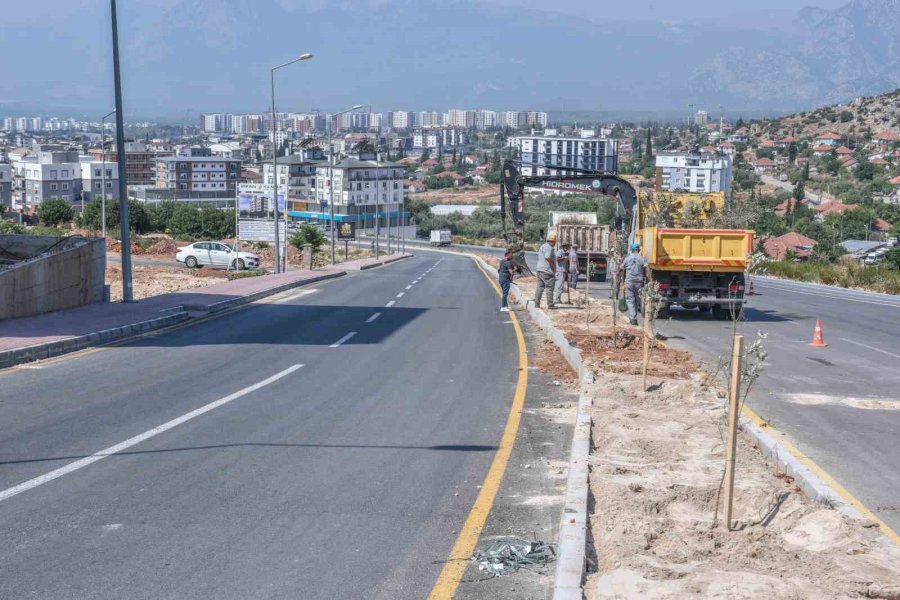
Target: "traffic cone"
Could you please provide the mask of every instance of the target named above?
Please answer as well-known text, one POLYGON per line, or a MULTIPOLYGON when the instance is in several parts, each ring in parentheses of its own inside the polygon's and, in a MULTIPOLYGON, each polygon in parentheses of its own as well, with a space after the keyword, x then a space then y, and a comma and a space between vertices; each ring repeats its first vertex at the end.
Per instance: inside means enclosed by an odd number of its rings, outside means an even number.
POLYGON ((750 281, 749 289, 747 295, 751 296, 755 295, 753 284, 753 280, 751 276, 750 281))
POLYGON ((817 319, 816 322, 813 341, 808 346, 815 347, 827 347, 827 344, 823 340, 821 324, 820 320, 817 319))

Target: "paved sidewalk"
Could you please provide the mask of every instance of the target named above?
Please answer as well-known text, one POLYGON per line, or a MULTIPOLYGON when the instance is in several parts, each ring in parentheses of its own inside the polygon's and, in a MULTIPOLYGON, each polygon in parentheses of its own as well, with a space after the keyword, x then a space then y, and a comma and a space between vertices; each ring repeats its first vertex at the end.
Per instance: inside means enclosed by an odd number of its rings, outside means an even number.
MULTIPOLYGON (((310 271, 298 271, 239 279, 205 287, 146 298, 132 304, 114 303, 97 303, 25 318, 0 321, 0 353, 58 342, 161 318, 183 311, 202 312, 225 308, 248 297, 276 293, 283 288, 300 286, 305 282, 344 275, 348 271, 363 269, 389 263, 411 255, 395 255, 376 259, 365 259, 343 263, 325 269, 310 271)), ((169 323, 160 323, 163 327, 169 323)))

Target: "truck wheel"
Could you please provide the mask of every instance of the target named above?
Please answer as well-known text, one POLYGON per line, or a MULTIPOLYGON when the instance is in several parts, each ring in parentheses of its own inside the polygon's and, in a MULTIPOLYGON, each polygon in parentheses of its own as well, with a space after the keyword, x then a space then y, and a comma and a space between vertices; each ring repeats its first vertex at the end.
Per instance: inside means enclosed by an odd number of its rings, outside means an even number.
POLYGON ((670 305, 664 305, 658 309, 656 319, 668 319, 670 315, 670 305))
POLYGON ((709 305, 699 305, 697 309, 701 312, 708 312, 713 308, 709 305))

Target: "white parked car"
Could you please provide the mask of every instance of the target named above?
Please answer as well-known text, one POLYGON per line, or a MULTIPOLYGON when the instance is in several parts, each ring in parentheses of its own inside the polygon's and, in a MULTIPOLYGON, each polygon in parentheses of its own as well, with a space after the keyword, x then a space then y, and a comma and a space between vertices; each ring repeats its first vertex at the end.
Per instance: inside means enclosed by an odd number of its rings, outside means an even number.
POLYGON ((236 251, 224 243, 209 241, 203 241, 179 248, 175 259, 189 268, 207 266, 240 270, 259 267, 260 262, 259 256, 252 253, 236 251))

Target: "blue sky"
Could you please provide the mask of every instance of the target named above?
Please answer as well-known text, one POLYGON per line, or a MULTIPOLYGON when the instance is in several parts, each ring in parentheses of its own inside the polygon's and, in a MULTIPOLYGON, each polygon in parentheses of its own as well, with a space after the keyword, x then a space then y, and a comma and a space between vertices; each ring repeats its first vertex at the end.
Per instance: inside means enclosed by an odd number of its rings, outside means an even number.
MULTIPOLYGON (((133 117, 182 116, 203 112, 266 110, 268 68, 302 52, 315 52, 315 59, 278 73, 280 105, 289 110, 334 109, 351 104, 372 104, 378 110, 465 107, 593 110, 599 108, 650 110, 693 101, 687 83, 690 67, 667 55, 667 43, 681 46, 685 52, 714 51, 732 38, 710 39, 709 31, 728 26, 765 32, 774 22, 785 23, 804 5, 833 10, 850 0, 756 0, 749 2, 718 0, 559 0, 551 3, 546 0, 118 0, 126 113, 133 117), (668 74, 681 69, 686 90, 655 90, 645 82, 668 74), (599 76, 623 82, 613 95, 599 76), (542 53, 532 41, 541 39, 542 53), (629 22, 618 29, 613 22, 629 22), (605 54, 612 44, 616 54, 605 54)), ((36 3, 7 2, 0 23, 0 115, 35 110, 104 113, 112 103, 108 0, 40 0, 36 3)))

